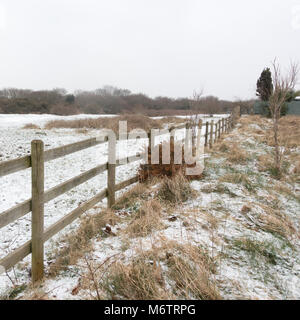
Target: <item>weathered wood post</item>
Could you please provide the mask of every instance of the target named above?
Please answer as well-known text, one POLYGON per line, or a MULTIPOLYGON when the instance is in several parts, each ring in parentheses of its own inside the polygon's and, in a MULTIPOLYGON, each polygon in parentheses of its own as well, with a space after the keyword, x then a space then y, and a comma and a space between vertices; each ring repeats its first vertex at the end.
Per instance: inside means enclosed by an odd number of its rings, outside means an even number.
POLYGON ((189 138, 190 134, 189 136, 189 130, 190 126, 188 122, 187 122, 185 126, 185 150, 187 150, 188 149, 190 144, 189 138))
POLYGON ((209 128, 209 122, 207 121, 205 125, 206 126, 205 133, 205 147, 207 147, 208 143, 209 128))
POLYGON ((221 118, 218 122, 218 139, 220 139, 221 135, 221 118))
POLYGON ((224 134, 225 130, 225 120, 226 119, 222 118, 222 134, 224 134))
POLYGON ((115 203, 115 198, 116 168, 116 145, 117 141, 111 135, 108 140, 108 164, 107 185, 107 192, 108 190, 107 204, 108 208, 111 208, 115 203))
POLYGON ((34 283, 42 279, 44 274, 44 242, 43 238, 44 228, 44 145, 43 141, 39 140, 33 140, 31 143, 31 155, 32 177, 32 233, 31 237, 32 245, 31 243, 32 253, 32 282, 34 283))
POLYGON ((215 125, 215 144, 217 142, 218 136, 218 122, 216 122, 215 125))
POLYGON ((213 144, 213 134, 214 122, 215 121, 211 120, 210 127, 210 148, 212 148, 213 144))
POLYGON ((200 153, 199 155, 200 149, 201 140, 202 130, 202 120, 199 120, 198 124, 198 128, 196 140, 196 144, 195 157, 196 155, 198 159, 200 155, 200 153))

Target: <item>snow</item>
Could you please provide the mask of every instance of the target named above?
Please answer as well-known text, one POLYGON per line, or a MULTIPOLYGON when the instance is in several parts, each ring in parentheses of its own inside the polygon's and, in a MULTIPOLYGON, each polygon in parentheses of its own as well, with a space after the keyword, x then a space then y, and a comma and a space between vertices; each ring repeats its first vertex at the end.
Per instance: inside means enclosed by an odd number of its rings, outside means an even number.
MULTIPOLYGON (((58 129, 54 130, 36 129, 22 129, 25 124, 32 123, 42 127, 49 121, 58 119, 71 120, 92 117, 99 117, 99 115, 80 115, 72 116, 38 115, 28 114, 24 115, 0 114, 0 161, 4 161, 30 154, 30 145, 32 140, 37 139, 44 140, 45 150, 68 144, 100 135, 100 130, 91 130, 84 134, 72 129, 58 129)), ((107 161, 107 143, 86 149, 64 157, 45 163, 45 191, 65 181, 107 161)), ((106 187, 107 173, 105 172, 53 200, 45 205, 45 228, 50 226, 79 205, 92 197, 106 187)), ((29 168, 16 173, 0 178, 0 213, 26 200, 31 198, 31 172, 29 168)), ((28 214, 0 230, 0 259, 8 254, 30 239, 31 227, 31 216, 28 214)), ((147 143, 145 139, 130 140, 126 143, 118 143, 118 158, 134 155, 138 152, 143 152, 147 143)), ((117 183, 128 179, 136 174, 140 162, 135 162, 117 168, 116 178, 117 183)), ((78 221, 75 221, 45 244, 45 252, 49 251, 60 236, 78 227, 78 221)), ((0 294, 5 291, 10 282, 5 275, 0 275, 0 294)), ((29 266, 30 256, 22 261, 23 266, 29 266)), ((29 274, 19 271, 21 279, 27 279, 29 274)), ((157 142, 164 140, 167 136, 162 136, 157 139, 157 142)), ((178 132, 178 139, 184 133, 184 129, 178 132)), ((220 115, 216 117, 208 119, 217 121, 220 115)), ((103 200, 101 205, 105 205, 107 200, 103 200)), ((206 132, 204 127, 202 133, 206 132)), ((94 211, 90 210, 87 214, 94 211)))
POLYGON ((83 114, 67 116, 63 116, 48 114, 0 114, 0 129, 13 128, 17 128, 19 129, 23 127, 27 124, 34 124, 40 126, 44 126, 47 122, 55 120, 75 120, 91 118, 108 117, 115 117, 115 115, 99 115, 83 114))
MULTIPOLYGON (((226 299, 300 299, 300 247, 298 238, 290 235, 290 240, 294 248, 284 247, 285 241, 261 229, 256 225, 255 218, 265 213, 259 203, 259 198, 265 204, 268 198, 273 195, 265 187, 277 182, 269 178, 262 181, 263 186, 258 189, 256 194, 248 192, 242 185, 231 183, 224 183, 236 197, 225 194, 201 192, 202 188, 216 185, 220 176, 211 169, 203 180, 191 182, 191 186, 198 193, 197 197, 178 207, 164 217, 162 223, 167 227, 162 230, 154 231, 150 236, 130 239, 127 250, 123 251, 124 240, 121 235, 93 241, 93 249, 92 258, 100 264, 110 257, 127 264, 140 252, 144 252, 153 248, 158 248, 169 240, 184 244, 200 245, 209 249, 211 255, 219 259, 218 271, 215 276, 222 293, 222 297, 226 299), (244 251, 228 245, 237 239, 249 239, 263 243, 271 243, 278 253, 276 265, 269 265, 263 261, 250 262, 250 256, 244 251), (217 219, 218 226, 214 229, 208 227, 209 216, 217 219), (251 205, 251 212, 245 214, 240 211, 245 204, 251 205), (176 221, 170 222, 168 218, 175 215, 176 221), (188 228, 184 225, 186 221, 190 222, 188 228)), ((281 195, 277 195, 279 200, 285 208, 284 214, 288 216, 299 230, 299 214, 300 210, 299 203, 287 199, 281 195)), ((59 293, 59 299, 71 299, 69 290, 59 293)), ((207 159, 221 167, 225 160, 221 158, 207 159)), ((253 160, 244 169, 255 171, 256 164, 253 160)), ((260 144, 255 144, 255 152, 262 152, 260 144)), ((122 230, 126 225, 122 223, 117 226, 122 230)), ((242 169, 239 165, 235 165, 235 170, 242 169)), ((48 279, 45 287, 50 286, 48 279)), ((253 143, 252 138, 247 141, 253 143)), ((234 131, 235 138, 238 132, 234 131)), ((240 138, 245 142, 245 137, 240 138)), ((69 281, 67 276, 65 281, 69 281)), ((228 140, 232 139, 229 135, 228 140)))

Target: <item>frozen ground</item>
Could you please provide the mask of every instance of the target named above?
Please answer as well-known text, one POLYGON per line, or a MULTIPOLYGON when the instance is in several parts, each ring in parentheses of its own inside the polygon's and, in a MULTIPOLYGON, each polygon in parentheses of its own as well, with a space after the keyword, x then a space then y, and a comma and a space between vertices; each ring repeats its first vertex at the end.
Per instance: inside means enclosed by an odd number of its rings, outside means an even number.
MULTIPOLYGON (((91 260, 100 265, 108 259, 129 263, 140 251, 145 252, 150 249, 157 248, 168 241, 175 241, 182 244, 190 244, 205 248, 218 265, 214 280, 220 291, 222 298, 227 299, 300 299, 300 273, 299 214, 300 210, 299 193, 299 184, 291 185, 285 181, 279 182, 264 172, 260 172, 257 160, 258 155, 267 155, 272 150, 268 146, 251 137, 248 132, 244 133, 238 126, 232 133, 225 138, 224 142, 230 144, 238 144, 246 151, 249 159, 245 165, 228 162, 224 153, 216 151, 206 162, 206 173, 204 179, 190 183, 193 189, 198 193, 197 197, 177 207, 172 211, 166 211, 160 223, 166 226, 161 230, 154 230, 148 237, 136 237, 129 239, 122 231, 130 221, 125 219, 111 229, 117 235, 93 240, 93 251, 91 255, 91 260), (267 227, 273 227, 272 223, 264 225, 264 217, 274 218, 273 214, 278 211, 282 214, 283 224, 290 220, 292 228, 284 237, 267 227), (249 180, 247 184, 240 182, 230 182, 219 180, 226 176, 234 174, 239 176, 246 173, 249 180), (280 194, 278 187, 284 187, 291 190, 288 194, 280 194), (245 242, 252 245, 249 247, 245 246, 245 242), (243 210, 244 206, 248 206, 248 210, 243 210)), ((84 261, 80 260, 75 266, 69 266, 68 270, 60 273, 58 277, 44 281, 42 289, 48 299, 85 299, 90 297, 88 291, 80 290, 75 295, 73 289, 78 287, 81 273, 85 270, 84 261)), ((28 276, 19 281, 28 281, 28 276)), ((9 282, 5 277, 5 281, 8 286, 9 282)), ((167 268, 162 263, 161 268, 167 268)))
MULTIPOLYGON (((82 115, 65 117, 49 115, 0 115, 0 162, 17 158, 29 154, 31 140, 40 139, 45 142, 45 150, 97 136, 101 132, 92 129, 85 134, 79 133, 71 129, 48 130, 40 129, 21 129, 25 124, 32 123, 42 127, 50 120, 58 119, 74 119, 100 116, 88 115, 82 115)), ((45 163, 45 190, 55 186, 98 165, 107 161, 107 143, 83 150, 67 156, 45 163)), ((50 226, 80 204, 89 199, 106 187, 106 171, 104 173, 75 188, 45 205, 45 228, 50 226)), ((31 173, 28 169, 0 178, 0 213, 31 197, 31 173)), ((31 217, 28 213, 25 217, 19 219, 0 230, 0 259, 30 239, 31 223, 31 217)), ((129 141, 118 148, 120 157, 130 156, 143 151, 146 144, 145 140, 141 139, 137 141, 129 141)), ((122 166, 117 169, 117 182, 121 182, 135 175, 140 163, 137 162, 122 166)), ((78 226, 76 221, 46 243, 45 251, 49 250, 54 242, 61 235, 78 226)), ((9 283, 8 277, 1 275, 0 280, 0 295, 9 283)), ((205 118, 205 121, 216 120, 216 118, 205 118)), ((184 133, 182 129, 178 134, 178 138, 184 133)), ((29 256, 25 260, 25 266, 30 260, 29 256)), ((19 271, 22 278, 27 275, 19 271)), ((105 205, 106 199, 101 204, 105 205)))

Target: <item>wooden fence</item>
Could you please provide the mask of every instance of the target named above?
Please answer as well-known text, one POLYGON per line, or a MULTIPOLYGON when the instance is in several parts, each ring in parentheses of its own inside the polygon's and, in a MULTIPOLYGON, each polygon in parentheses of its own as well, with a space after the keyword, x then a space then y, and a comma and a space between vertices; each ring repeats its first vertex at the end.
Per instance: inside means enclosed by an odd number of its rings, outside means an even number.
MULTIPOLYGON (((116 167, 123 165, 125 159, 128 163, 140 160, 135 156, 122 159, 117 160, 116 164, 104 163, 83 173, 46 191, 44 189, 44 163, 109 141, 107 137, 104 141, 99 141, 95 138, 85 140, 53 149, 44 151, 44 143, 40 140, 34 140, 31 144, 31 154, 20 158, 3 162, 0 162, 0 178, 8 175, 31 167, 32 198, 25 201, 1 213, 0 214, 0 229, 31 212, 32 212, 31 225, 31 239, 21 246, 0 260, 0 265, 6 270, 11 268, 30 254, 32 254, 31 265, 32 263, 32 281, 35 282, 39 280, 43 277, 44 269, 44 243, 72 222, 105 198, 107 198, 108 206, 111 207, 115 202, 115 193, 134 183, 138 182, 138 176, 129 179, 118 184, 115 183, 116 167), (107 170, 108 171, 107 180, 107 187, 92 198, 73 210, 50 227, 44 230, 44 204, 52 200, 102 173, 107 170)), ((203 126, 205 126, 205 146, 211 148, 215 142, 219 140, 222 134, 229 131, 233 126, 234 122, 233 114, 229 117, 220 119, 218 122, 211 121, 199 126, 199 135, 203 126)), ((174 127, 177 129, 184 128, 188 128, 187 124, 174 127)), ((151 144, 151 135, 148 135, 151 144)))

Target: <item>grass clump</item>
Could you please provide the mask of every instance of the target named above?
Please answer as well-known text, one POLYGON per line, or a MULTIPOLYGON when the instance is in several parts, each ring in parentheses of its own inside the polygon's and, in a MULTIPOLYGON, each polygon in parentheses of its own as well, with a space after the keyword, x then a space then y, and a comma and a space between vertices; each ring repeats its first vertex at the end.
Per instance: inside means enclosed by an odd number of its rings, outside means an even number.
POLYGON ((212 274, 216 272, 216 266, 214 262, 202 248, 190 245, 178 245, 176 248, 177 254, 171 255, 167 262, 169 269, 168 276, 176 283, 176 287, 175 291, 178 296, 188 299, 192 298, 204 300, 215 300, 222 299, 212 279, 212 274))
POLYGON ((226 174, 218 180, 221 182, 226 182, 230 183, 239 184, 245 187, 248 191, 252 192, 255 191, 256 187, 255 186, 252 182, 247 176, 246 174, 240 173, 230 173, 226 174))
POLYGON ((247 238, 238 238, 240 239, 235 239, 233 242, 232 247, 236 249, 242 250, 248 253, 252 262, 257 263, 261 262, 262 259, 266 262, 270 264, 275 265, 277 264, 277 250, 271 242, 254 240, 247 238))
POLYGON ((155 262, 147 261, 144 256, 139 256, 130 263, 131 264, 126 265, 120 262, 117 263, 110 269, 104 284, 104 287, 110 296, 111 297, 117 296, 123 299, 132 300, 154 300, 167 299, 169 298, 162 288, 164 285, 161 266, 155 262))
POLYGON ((233 145, 228 153, 227 160, 232 163, 237 164, 245 164, 250 158, 248 154, 243 150, 236 145, 233 145))
POLYGON ((201 189, 202 192, 207 193, 212 193, 227 194, 232 197, 236 197, 237 195, 228 188, 228 187, 221 183, 216 184, 218 185, 212 185, 206 186, 202 188, 201 189))
POLYGON ((42 129, 40 127, 32 123, 31 123, 24 125, 22 129, 42 129))
POLYGON ((12 287, 14 288, 9 289, 7 292, 0 296, 0 300, 13 300, 19 296, 17 295, 19 295, 27 289, 27 285, 25 284, 17 284, 12 287))
POLYGON ((264 213, 259 215, 258 220, 257 218, 258 226, 263 230, 267 232, 278 234, 283 237, 287 239, 289 239, 296 231, 292 223, 287 216, 283 214, 278 210, 273 209, 269 206, 260 204, 261 207, 264 211, 264 213))
POLYGON ((102 291, 107 293, 108 298, 144 300, 179 299, 205 299, 209 300, 221 298, 212 276, 216 271, 216 264, 208 255, 206 251, 201 248, 187 244, 181 245, 175 242, 164 240, 160 246, 155 246, 150 250, 144 252, 140 252, 130 263, 126 264, 119 261, 115 263, 108 269, 106 274, 100 284, 102 291))
POLYGON ((160 200, 170 205, 175 205, 180 203, 185 202, 191 198, 195 195, 195 192, 190 185, 189 181, 187 179, 183 174, 179 173, 174 177, 170 179, 171 178, 164 178, 159 188, 157 195, 160 200))
POLYGON ((146 184, 141 184, 139 183, 126 192, 117 200, 112 209, 117 210, 127 209, 131 209, 135 211, 139 208, 138 201, 143 200, 147 199, 148 195, 148 189, 146 184))
POLYGON ((160 203, 156 200, 150 200, 144 202, 139 210, 133 215, 133 219, 125 230, 126 233, 131 237, 141 237, 149 235, 152 231, 162 229, 163 225, 161 221, 161 207, 160 203))

